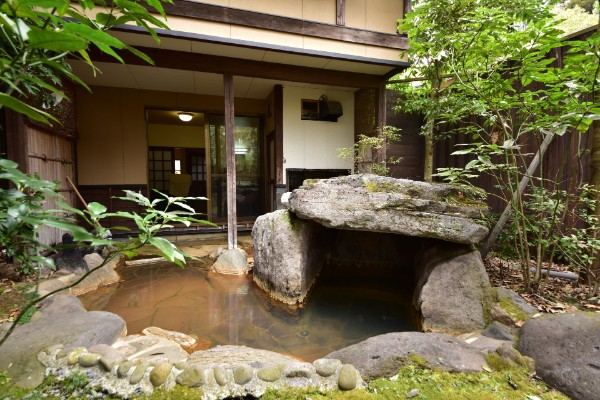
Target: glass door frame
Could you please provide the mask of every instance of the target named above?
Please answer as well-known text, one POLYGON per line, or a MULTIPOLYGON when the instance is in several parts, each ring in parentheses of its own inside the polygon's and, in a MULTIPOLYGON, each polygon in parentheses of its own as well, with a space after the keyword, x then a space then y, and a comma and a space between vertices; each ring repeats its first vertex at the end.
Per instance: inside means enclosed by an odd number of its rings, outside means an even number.
MULTIPOLYGON (((210 135, 211 117, 222 117, 225 115, 221 112, 205 112, 205 141, 206 157, 207 189, 208 204, 207 217, 209 221, 223 226, 227 224, 227 217, 216 217, 213 213, 213 205, 215 200, 213 195, 213 167, 211 139, 210 135)), ((258 172, 256 175, 258 181, 257 186, 259 191, 258 202, 259 211, 257 217, 264 211, 265 201, 263 191, 264 191, 265 169, 264 163, 265 151, 264 146, 265 136, 264 129, 265 117, 263 114, 243 113, 235 113, 235 118, 256 118, 258 121, 258 149, 259 153, 258 172)), ((236 172, 236 181, 238 181, 242 175, 236 172)), ((223 174, 217 174, 226 177, 226 172, 223 174)), ((238 207, 238 212, 237 219, 240 219, 238 207)))

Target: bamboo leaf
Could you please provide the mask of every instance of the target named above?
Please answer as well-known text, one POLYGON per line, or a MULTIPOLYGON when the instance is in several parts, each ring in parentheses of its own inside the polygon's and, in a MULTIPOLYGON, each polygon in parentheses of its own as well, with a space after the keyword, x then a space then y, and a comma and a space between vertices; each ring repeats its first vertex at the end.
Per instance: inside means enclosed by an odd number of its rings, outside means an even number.
POLYGON ((56 118, 49 114, 43 111, 33 107, 15 98, 4 93, 0 93, 0 107, 5 106, 32 119, 36 121, 41 122, 48 124, 52 121, 59 122, 56 118))
POLYGON ((76 51, 87 48, 87 41, 73 34, 61 31, 54 31, 44 30, 37 28, 32 28, 29 34, 29 42, 31 47, 34 48, 61 51, 76 51))

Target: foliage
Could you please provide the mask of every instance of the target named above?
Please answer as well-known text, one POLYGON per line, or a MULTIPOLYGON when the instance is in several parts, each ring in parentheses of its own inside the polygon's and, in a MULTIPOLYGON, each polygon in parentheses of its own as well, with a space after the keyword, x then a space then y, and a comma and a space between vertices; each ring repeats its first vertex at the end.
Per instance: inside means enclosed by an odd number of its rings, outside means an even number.
POLYGON ((389 175, 390 171, 389 165, 398 164, 402 159, 398 157, 386 157, 386 151, 390 145, 399 141, 401 136, 397 128, 390 126, 385 126, 381 133, 375 136, 369 136, 360 134, 353 148, 338 148, 338 158, 354 161, 356 170, 360 173, 372 173, 378 175, 385 176, 389 175))
POLYGON ((592 188, 588 185, 584 185, 580 188, 578 197, 580 202, 576 207, 572 207, 569 211, 575 221, 574 226, 570 232, 565 232, 558 240, 557 246, 560 253, 577 271, 585 275, 589 289, 589 296, 597 295, 599 291, 600 281, 599 271, 593 269, 594 261, 600 254, 600 238, 597 233, 600 232, 600 221, 596 215, 596 208, 598 205, 595 200, 598 195, 597 190, 592 188))
MULTIPOLYGON (((442 69, 444 85, 440 84, 433 106, 421 95, 412 93, 418 101, 407 100, 417 110, 434 111, 435 122, 442 136, 461 132, 469 138, 468 143, 452 154, 465 156, 470 160, 464 168, 445 168, 438 175, 451 183, 465 183, 482 174, 491 175, 501 193, 500 197, 513 208, 516 233, 515 251, 521 261, 526 291, 530 289, 529 262, 534 252, 538 268, 534 283, 539 283, 541 261, 548 247, 554 246, 551 230, 561 224, 565 213, 554 204, 542 189, 557 190, 560 174, 553 176, 554 182, 544 175, 543 162, 533 171, 525 171, 530 159, 524 146, 527 140, 538 146, 545 140, 549 143, 555 136, 585 132, 600 113, 598 105, 588 100, 595 90, 600 70, 599 33, 584 41, 568 41, 570 48, 563 60, 563 68, 553 66, 552 51, 567 44, 561 38, 562 32, 557 28, 548 4, 534 0, 445 0, 441 2, 417 2, 414 15, 408 16, 405 25, 418 33, 431 38, 429 43, 416 42, 419 58, 431 63, 434 59, 442 69), (526 197, 521 190, 534 175, 534 188, 526 197), (437 28, 449 18, 457 20, 449 22, 447 27, 437 28)), ((432 82, 427 70, 421 70, 428 82, 432 82)))
POLYGON ((43 399, 50 400, 80 399, 85 398, 101 398, 107 400, 116 400, 122 398, 118 396, 113 396, 103 392, 102 390, 88 386, 89 378, 84 372, 74 372, 64 377, 60 376, 48 375, 44 380, 41 385, 32 390, 11 386, 11 379, 6 372, 0 372, 0 399, 18 399, 39 400, 43 399))
POLYGON ((60 89, 63 77, 87 87, 77 76, 72 73, 66 58, 74 58, 82 60, 96 71, 89 54, 92 46, 122 62, 124 61, 116 51, 125 49, 151 64, 152 62, 146 55, 106 32, 116 26, 128 23, 133 23, 146 29, 158 43, 158 37, 153 27, 169 29, 163 22, 147 10, 156 12, 166 19, 162 4, 172 0, 78 0, 74 2, 67 0, 5 0, 0 7, 0 99, 0 108, 7 107, 32 119, 47 123, 57 120, 45 110, 52 107, 66 96, 60 89), (41 107, 31 105, 31 98, 44 97, 41 107))
MULTIPOLYGON (((157 254, 182 267, 188 255, 179 250, 173 243, 157 235, 161 229, 172 227, 177 224, 188 226, 193 222, 208 224, 212 223, 194 218, 195 210, 184 201, 206 198, 186 197, 172 197, 156 192, 162 197, 151 201, 141 194, 132 191, 124 190, 127 196, 119 199, 135 202, 145 210, 144 214, 140 215, 135 212, 109 212, 105 206, 94 202, 88 204, 88 208, 82 211, 59 201, 55 202, 59 209, 46 211, 42 209, 41 204, 47 196, 58 198, 52 183, 25 174, 18 170, 16 163, 6 160, 0 160, 0 177, 13 183, 16 188, 0 192, 10 200, 0 205, 0 235, 6 250, 18 255, 21 261, 35 271, 39 271, 40 265, 54 266, 50 259, 39 254, 39 248, 43 247, 35 235, 41 225, 60 229, 72 234, 74 240, 91 248, 98 246, 107 246, 108 254, 102 264, 83 275, 68 287, 75 286, 89 275, 120 254, 130 257, 136 256, 143 246, 151 246, 157 254), (132 220, 138 228, 137 234, 131 236, 125 241, 115 241, 108 239, 108 229, 102 226, 102 221, 111 217, 120 217, 132 220), (65 216, 65 212, 73 213, 94 229, 90 232, 81 226, 77 225, 75 220, 65 216), (17 240, 12 242, 10 235, 16 232, 17 240), (36 192, 35 202, 27 197, 36 192), (16 204, 12 199, 19 199, 20 204, 16 204), (24 250, 14 250, 15 246, 24 250)), ((0 341, 0 347, 17 325, 35 305, 63 288, 34 299, 24 306, 9 330, 0 341)), ((112 226, 111 229, 127 229, 112 226)))
POLYGON ((38 233, 41 226, 47 226, 77 233, 80 238, 87 235, 86 239, 92 238, 86 230, 74 224, 73 220, 65 217, 58 213, 43 209, 45 200, 59 199, 56 182, 51 182, 40 179, 38 175, 31 176, 20 171, 17 164, 9 160, 0 159, 0 178, 11 182, 14 187, 0 191, 0 249, 6 250, 8 256, 13 258, 21 273, 30 274, 39 266, 45 266, 54 269, 54 263, 51 258, 40 255, 40 251, 49 248, 38 240, 38 233))

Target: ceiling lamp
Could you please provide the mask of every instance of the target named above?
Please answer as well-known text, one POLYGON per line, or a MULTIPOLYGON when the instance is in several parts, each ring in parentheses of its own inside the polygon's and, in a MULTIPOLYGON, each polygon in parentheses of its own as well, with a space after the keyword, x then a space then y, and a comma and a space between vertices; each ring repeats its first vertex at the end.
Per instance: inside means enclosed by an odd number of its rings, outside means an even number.
POLYGON ((193 114, 188 112, 179 112, 178 115, 179 119, 184 122, 188 122, 192 120, 193 116, 193 114))

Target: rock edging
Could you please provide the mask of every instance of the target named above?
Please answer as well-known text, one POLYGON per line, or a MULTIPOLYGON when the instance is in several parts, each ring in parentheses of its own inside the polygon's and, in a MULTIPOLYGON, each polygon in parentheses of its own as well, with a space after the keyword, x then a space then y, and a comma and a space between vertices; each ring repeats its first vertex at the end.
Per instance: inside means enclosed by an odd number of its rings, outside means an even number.
MULTIPOLYGON (((342 390, 351 390, 365 387, 365 383, 355 367, 334 359, 321 359, 308 363, 292 360, 292 362, 261 365, 260 360, 248 363, 241 362, 232 364, 215 363, 209 366, 196 363, 193 356, 186 360, 175 363, 166 361, 154 362, 141 359, 130 361, 116 359, 92 352, 85 348, 79 348, 69 351, 59 344, 48 348, 38 354, 38 360, 46 366, 48 375, 67 375, 74 372, 81 372, 87 375, 91 385, 101 387, 109 393, 125 397, 142 394, 150 394, 156 388, 169 390, 178 385, 199 389, 200 399, 222 399, 231 397, 252 395, 259 398, 268 389, 315 387, 321 391, 342 390)), ((241 348, 245 346, 216 346, 220 347, 237 347, 241 348)))

